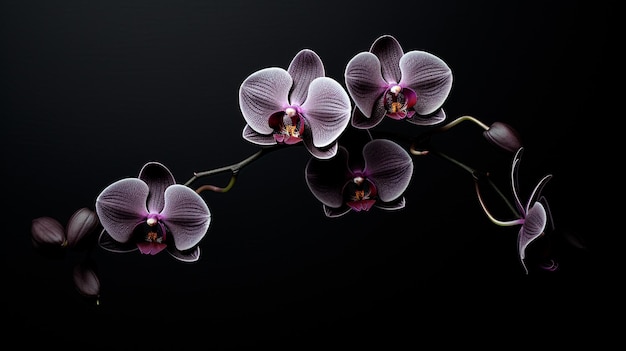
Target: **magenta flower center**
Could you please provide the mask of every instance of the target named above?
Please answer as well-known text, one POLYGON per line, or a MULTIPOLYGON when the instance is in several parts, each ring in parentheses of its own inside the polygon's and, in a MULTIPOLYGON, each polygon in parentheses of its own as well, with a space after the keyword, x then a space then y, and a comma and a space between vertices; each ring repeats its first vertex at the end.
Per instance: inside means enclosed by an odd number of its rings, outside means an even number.
POLYGON ((394 119, 401 119, 409 117, 414 113, 408 110, 416 104, 416 94, 411 89, 403 88, 398 85, 393 85, 384 93, 384 106, 388 116, 394 119))
POLYGON ((274 138, 278 143, 293 144, 300 142, 302 139, 301 137, 304 130, 304 124, 300 109, 298 107, 290 106, 283 111, 275 113, 270 117, 269 122, 270 127, 274 130, 274 138))

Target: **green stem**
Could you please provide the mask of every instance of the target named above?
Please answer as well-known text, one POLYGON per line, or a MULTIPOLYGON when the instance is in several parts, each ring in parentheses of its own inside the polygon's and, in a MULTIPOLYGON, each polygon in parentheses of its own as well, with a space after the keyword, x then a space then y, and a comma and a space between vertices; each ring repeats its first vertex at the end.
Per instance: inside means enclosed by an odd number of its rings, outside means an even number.
MULTIPOLYGON (((188 186, 198 179, 202 177, 219 174, 226 172, 231 172, 232 176, 228 184, 225 188, 221 188, 213 186, 203 186, 205 191, 211 187, 216 188, 211 190, 222 192, 225 192, 231 189, 236 179, 237 174, 242 168, 251 163, 255 160, 268 153, 276 149, 276 147, 271 147, 269 148, 263 148, 258 151, 245 159, 237 163, 231 165, 210 170, 206 171, 199 172, 195 172, 194 174, 184 185, 188 186)), ((197 190, 201 191, 202 187, 197 190)))

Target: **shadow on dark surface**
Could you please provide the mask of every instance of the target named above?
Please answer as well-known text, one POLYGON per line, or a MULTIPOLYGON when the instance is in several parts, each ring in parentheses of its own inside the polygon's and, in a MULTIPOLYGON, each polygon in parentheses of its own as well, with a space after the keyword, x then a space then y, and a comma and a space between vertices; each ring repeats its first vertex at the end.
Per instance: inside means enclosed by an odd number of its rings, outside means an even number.
MULTIPOLYGON (((309 348, 382 348, 417 347, 429 341, 442 347, 457 344, 498 346, 541 342, 567 346, 573 339, 607 341, 616 335, 604 316, 620 306, 610 239, 616 233, 596 215, 604 210, 597 187, 612 190, 612 184, 595 182, 601 161, 577 153, 578 144, 594 145, 582 120, 580 86, 592 86, 606 50, 606 24, 590 25, 611 9, 589 8, 572 1, 547 6, 540 2, 501 3, 415 2, 393 10, 357 2, 309 3, 280 1, 257 3, 237 1, 226 3, 147 1, 80 2, 4 1, 1 6, 2 169, 6 202, 3 299, 4 339, 29 345, 100 349, 175 349, 199 346, 206 349, 309 348), (58 257, 48 257, 35 250, 30 237, 32 220, 47 215, 65 224, 78 208, 93 208, 99 192, 118 179, 135 176, 147 161, 163 162, 181 184, 196 172, 236 164, 259 149, 241 138, 244 124, 236 97, 240 85, 249 74, 266 67, 286 67, 299 50, 310 47, 320 55, 328 75, 343 85, 345 64, 382 34, 393 34, 406 50, 426 50, 446 60, 455 78, 445 106, 449 121, 463 115, 475 116, 487 124, 502 120, 518 129, 526 149, 519 173, 524 200, 543 175, 554 174, 545 188, 557 234, 530 244, 528 256, 541 257, 541 248, 549 247, 559 266, 554 272, 532 266, 526 275, 517 255, 517 227, 496 227, 481 209, 470 173, 434 155, 412 156, 415 171, 404 194, 406 206, 397 212, 374 209, 329 219, 306 183, 305 170, 310 154, 300 145, 270 153, 242 168, 232 189, 225 193, 201 192, 213 214, 210 230, 200 243, 201 257, 196 263, 179 262, 168 255, 115 254, 95 247, 91 254, 101 285, 99 304, 78 294, 72 282, 72 269, 84 254, 73 249, 58 257)), ((508 197, 512 156, 487 143, 479 127, 468 123, 433 137, 430 145, 472 167, 487 172, 508 197)), ((407 140, 429 129, 387 119, 375 129, 408 150, 407 140)), ((220 174, 197 183, 228 184, 228 175, 220 174)), ((494 205, 493 213, 508 213, 494 205)))

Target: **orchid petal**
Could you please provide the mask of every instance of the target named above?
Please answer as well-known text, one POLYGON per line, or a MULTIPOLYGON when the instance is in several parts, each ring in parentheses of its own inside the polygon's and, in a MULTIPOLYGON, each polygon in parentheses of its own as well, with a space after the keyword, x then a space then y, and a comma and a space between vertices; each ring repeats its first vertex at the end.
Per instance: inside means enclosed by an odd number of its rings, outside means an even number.
POLYGON ((148 185, 142 180, 135 178, 126 178, 113 183, 105 188, 99 195, 96 200, 96 211, 103 227, 114 240, 123 243, 127 242, 132 236, 134 229, 138 225, 145 219, 147 214, 146 203, 148 197, 149 189, 148 185))
POLYGON ((405 54, 400 60, 400 68, 402 72, 402 78, 400 85, 415 90, 418 96, 418 100, 414 108, 417 113, 421 115, 427 115, 432 113, 442 106, 448 96, 452 86, 452 72, 446 63, 435 55, 422 51, 412 51, 405 54))
POLYGON ((31 231, 32 239, 38 244, 64 246, 66 243, 65 231, 63 225, 56 219, 49 217, 40 217, 33 220, 31 226, 31 231))
POLYGON ((67 238, 69 247, 75 247, 83 237, 93 231, 99 223, 96 212, 86 208, 81 208, 74 213, 68 222, 67 229, 67 238))
POLYGON ((176 184, 166 189, 165 194, 165 206, 162 212, 163 222, 171 231, 176 248, 183 251, 191 248, 199 243, 206 233, 210 225, 211 219, 211 214, 207 205, 201 196, 187 186, 176 184))
POLYGON ((180 261, 187 262, 192 263, 190 262, 195 262, 199 260, 201 250, 199 246, 196 246, 190 250, 182 251, 168 247, 167 251, 171 256, 180 261))
POLYGON ((547 174, 549 175, 544 176, 535 187, 531 195, 527 204, 526 210, 527 214, 529 212, 529 208, 532 204, 536 203, 538 199, 541 195, 541 193, 547 182, 552 178, 552 174, 547 174))
POLYGON ((239 91, 239 102, 242 113, 245 120, 250 127, 261 134, 271 134, 273 130, 268 123, 269 116, 289 106, 288 95, 293 83, 291 75, 284 69, 272 67, 260 70, 247 77, 241 85, 239 91))
POLYGON ((440 108, 432 114, 424 116, 423 115, 415 114, 411 117, 404 119, 407 121, 416 125, 427 126, 434 125, 444 121, 446 118, 446 114, 443 108, 440 108))
POLYGON ((393 82, 398 83, 401 79, 402 75, 399 64, 400 60, 404 53, 398 41, 393 36, 387 35, 383 35, 374 41, 370 49, 370 52, 377 56, 381 64, 382 77, 388 82, 393 82))
POLYGON ((164 200, 163 196, 165 189, 175 183, 174 177, 167 167, 160 163, 156 162, 149 162, 144 165, 140 171, 138 178, 143 181, 148 185, 149 190, 147 202, 147 208, 150 213, 157 213, 161 212, 164 206, 164 200))
POLYGON ((135 242, 131 242, 121 243, 116 241, 103 229, 98 238, 98 245, 103 249, 111 252, 118 253, 126 253, 138 250, 138 248, 135 242))
POLYGON ((350 206, 342 205, 341 207, 337 208, 333 208, 326 205, 323 205, 324 212, 327 217, 332 218, 337 218, 342 216, 350 212, 351 210, 350 206))
MULTIPOLYGON (((529 211, 522 226, 519 231, 518 236, 518 254, 524 265, 525 252, 526 249, 529 244, 540 236, 544 231, 547 220, 546 210, 540 202, 535 202, 534 206, 529 211)), ((526 272, 528 272, 525 266, 524 266, 526 272)))
POLYGON ((310 158, 305 168, 305 179, 309 189, 317 199, 325 205, 334 208, 340 207, 343 203, 343 197, 342 190, 347 180, 345 175, 348 174, 347 164, 348 154, 345 148, 339 147, 336 156, 331 159, 325 160, 321 160, 314 158, 310 158), (345 173, 340 171, 345 169, 345 173))
POLYGON ((278 144, 275 139, 273 134, 263 134, 259 133, 246 124, 243 131, 242 136, 245 140, 258 145, 267 146, 278 144))
POLYGON ((357 107, 354 108, 351 120, 351 125, 358 129, 370 129, 376 126, 383 121, 386 114, 386 110, 383 103, 383 99, 381 98, 375 103, 374 108, 370 117, 365 116, 361 110, 357 107))
POLYGON ((325 76, 323 64, 319 56, 313 51, 308 49, 304 49, 297 54, 292 61, 287 71, 293 79, 293 85, 289 99, 290 104, 299 106, 303 104, 307 97, 309 84, 316 78, 325 76))
POLYGON ((363 149, 363 154, 366 164, 365 172, 368 174, 368 178, 377 186, 379 198, 384 202, 388 202, 396 199, 405 191, 412 177, 413 171, 413 164, 411 156, 401 147, 396 143, 386 139, 376 139, 367 144, 363 149))
POLYGON ((526 210, 522 204, 519 195, 519 184, 518 179, 519 165, 521 160, 521 156, 523 153, 523 148, 519 148, 517 152, 515 153, 512 166, 511 174, 511 178, 512 190, 515 203, 516 207, 520 213, 525 214, 526 210))
POLYGON ((371 117, 376 102, 380 99, 387 88, 388 84, 384 79, 381 72, 381 64, 377 56, 369 52, 362 52, 353 57, 348 63, 345 72, 345 80, 347 89, 356 106, 361 110, 364 116, 371 117))
POLYGON ((404 196, 402 196, 394 200, 387 202, 380 202, 380 201, 375 204, 375 208, 376 207, 380 209, 390 211, 403 209, 406 205, 406 201, 404 196))
POLYGON ((309 87, 309 94, 307 100, 302 106, 306 119, 309 123, 313 139, 313 145, 317 147, 324 147, 329 145, 338 138, 348 125, 352 108, 350 99, 347 93, 341 85, 333 79, 325 77, 320 77, 312 81, 309 87))
POLYGON ((164 250, 164 249, 168 246, 164 243, 140 241, 136 243, 136 245, 140 252, 143 254, 155 255, 164 250))
POLYGON ((336 141, 331 144, 327 146, 322 148, 314 146, 311 138, 303 138, 303 144, 308 151, 311 155, 318 159, 328 159, 332 158, 336 155, 338 147, 338 143, 336 141))

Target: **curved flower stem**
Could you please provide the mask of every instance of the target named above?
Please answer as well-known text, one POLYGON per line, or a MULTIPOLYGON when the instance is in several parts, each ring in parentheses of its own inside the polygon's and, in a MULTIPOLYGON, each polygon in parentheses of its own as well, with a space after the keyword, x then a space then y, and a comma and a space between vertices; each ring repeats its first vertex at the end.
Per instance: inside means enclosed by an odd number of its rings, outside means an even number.
MULTIPOLYGON (((510 223, 496 220, 489 212, 483 202, 478 185, 478 180, 482 177, 486 178, 490 185, 504 201, 515 216, 520 216, 513 205, 491 179, 488 173, 483 172, 470 167, 463 163, 444 153, 437 151, 432 151, 432 154, 443 158, 470 173, 474 179, 477 193, 482 207, 489 218, 495 223, 499 225, 514 225, 512 224, 501 224, 504 223, 510 223)), ((413 144, 410 149, 411 154, 416 155, 424 155, 431 154, 431 151, 423 151, 415 150, 413 144)))
POLYGON ((415 155, 422 155, 428 153, 425 151, 417 151, 416 149, 417 145, 422 143, 427 140, 433 135, 438 133, 442 133, 447 131, 464 121, 470 121, 476 124, 485 130, 489 130, 489 126, 488 126, 476 118, 468 115, 463 116, 459 117, 452 121, 440 127, 431 130, 425 133, 418 138, 413 140, 411 144, 411 152, 415 155))
POLYGON ((524 223, 524 219, 520 218, 514 220, 506 221, 500 221, 493 217, 487 208, 483 200, 480 192, 480 188, 476 179, 475 181, 475 187, 479 202, 483 210, 489 219, 495 224, 501 226, 510 226, 522 224, 524 223))
POLYGON ((237 177, 238 172, 244 167, 259 158, 273 150, 278 149, 275 147, 271 147, 269 148, 263 148, 245 159, 237 163, 231 165, 210 170, 201 172, 195 172, 194 174, 184 185, 188 186, 199 178, 227 172, 231 172, 232 175, 227 186, 223 188, 212 185, 203 185, 196 190, 198 193, 205 190, 211 190, 217 192, 227 192, 233 187, 237 177))
POLYGON ((475 117, 467 115, 463 115, 465 116, 458 117, 458 118, 439 128, 435 129, 436 132, 443 132, 448 130, 464 121, 470 121, 475 123, 485 130, 489 130, 489 127, 482 122, 475 118, 475 117))

